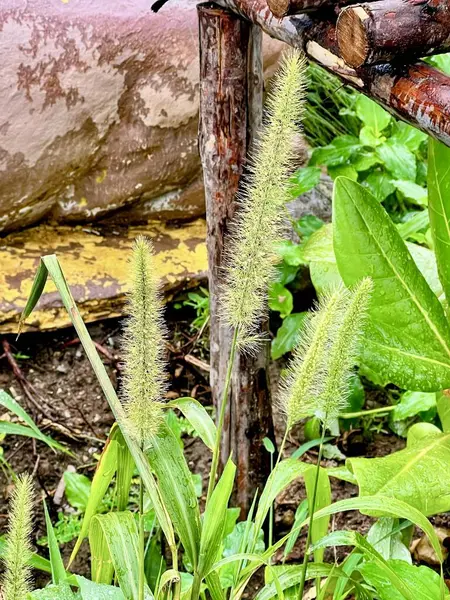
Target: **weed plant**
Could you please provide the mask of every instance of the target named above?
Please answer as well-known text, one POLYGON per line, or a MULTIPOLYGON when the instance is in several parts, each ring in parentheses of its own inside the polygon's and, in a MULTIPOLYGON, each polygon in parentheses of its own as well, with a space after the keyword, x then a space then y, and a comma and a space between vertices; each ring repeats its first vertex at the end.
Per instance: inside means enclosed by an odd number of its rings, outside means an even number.
MULTIPOLYGON (((124 337, 125 369, 123 398, 118 398, 83 322, 56 256, 43 256, 22 319, 29 317, 50 277, 56 286, 116 419, 100 459, 86 504, 80 533, 67 566, 63 563, 53 527, 46 510, 49 561, 30 553, 32 488, 28 477, 20 478, 13 498, 4 556, 6 572, 3 582, 4 600, 167 600, 238 600, 252 590, 252 577, 263 568, 265 582, 256 600, 293 599, 304 600, 306 581, 314 581, 316 597, 322 600, 441 600, 450 597, 443 576, 443 551, 428 516, 450 509, 448 470, 450 458, 450 412, 447 401, 439 399, 443 431, 427 423, 412 426, 406 449, 381 459, 349 459, 344 469, 325 468, 320 464, 326 435, 347 405, 354 366, 377 372, 380 377, 432 393, 450 386, 450 332, 444 310, 413 261, 397 230, 368 191, 346 178, 337 179, 334 202, 334 247, 341 280, 324 288, 317 307, 304 317, 300 338, 277 398, 286 417, 285 436, 264 488, 257 492, 245 521, 237 522, 239 511, 229 505, 237 473, 233 457, 228 457, 222 473, 218 475, 224 414, 236 351, 258 352, 258 323, 267 310, 267 288, 275 275, 276 243, 282 236, 284 203, 289 197, 289 180, 294 138, 304 110, 305 61, 297 51, 286 55, 269 103, 267 120, 253 162, 252 178, 246 188, 228 245, 225 283, 221 293, 222 318, 234 334, 217 428, 202 405, 191 397, 165 402, 164 327, 161 314, 160 284, 153 263, 151 240, 138 239, 134 245, 128 321, 124 337), (180 411, 213 455, 205 507, 202 515, 195 486, 179 441, 168 422, 175 409, 180 411), (263 525, 273 518, 273 505, 278 495, 293 481, 302 477, 307 495, 298 508, 292 530, 274 542, 272 522, 266 544, 263 525), (319 455, 315 465, 284 454, 286 440, 296 422, 313 415, 320 423, 319 455), (412 565, 408 542, 414 525, 426 533, 442 572, 412 565), (366 537, 354 531, 329 531, 330 515, 354 509, 378 518, 366 537), (359 485, 359 496, 332 503, 330 477, 338 477, 359 485), (88 538, 91 560, 90 580, 70 571, 82 543, 88 538), (308 530, 302 564, 278 563, 280 550, 286 558, 304 528, 308 530), (52 581, 45 589, 30 591, 30 565, 50 572, 52 581), (331 546, 350 546, 354 549, 340 564, 324 562, 324 549, 331 546), (128 509, 131 486, 136 471, 141 481, 137 513, 128 509), (101 512, 102 501, 113 489, 114 502, 108 512, 101 512)), ((442 148, 433 145, 432 155, 440 194, 432 197, 437 262, 443 287, 447 289, 447 254, 444 221, 450 182, 442 167, 447 156, 442 148)))

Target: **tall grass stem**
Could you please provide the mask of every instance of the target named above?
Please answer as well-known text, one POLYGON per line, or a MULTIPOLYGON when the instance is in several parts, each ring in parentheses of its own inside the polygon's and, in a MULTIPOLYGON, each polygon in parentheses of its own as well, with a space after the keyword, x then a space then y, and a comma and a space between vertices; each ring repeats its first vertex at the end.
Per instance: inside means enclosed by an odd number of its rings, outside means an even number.
MULTIPOLYGON (((326 428, 322 424, 322 433, 316 467, 316 472, 314 484, 312 501, 310 507, 310 513, 308 530, 306 543, 304 553, 301 578, 298 599, 302 600, 303 596, 307 569, 309 554, 308 552, 311 541, 312 533, 312 528, 314 519, 314 515, 317 496, 318 484, 319 479, 321 462, 323 454, 323 450, 326 428)), ((319 588, 320 583, 316 581, 317 588, 319 588)), ((317 589, 317 597, 319 597, 319 589, 317 589)))
POLYGON ((235 328, 231 345, 229 359, 220 408, 219 417, 217 424, 216 437, 209 479, 206 504, 208 504, 212 493, 214 489, 220 455, 220 448, 225 414, 231 382, 233 366, 236 354, 238 338, 238 329, 235 328))

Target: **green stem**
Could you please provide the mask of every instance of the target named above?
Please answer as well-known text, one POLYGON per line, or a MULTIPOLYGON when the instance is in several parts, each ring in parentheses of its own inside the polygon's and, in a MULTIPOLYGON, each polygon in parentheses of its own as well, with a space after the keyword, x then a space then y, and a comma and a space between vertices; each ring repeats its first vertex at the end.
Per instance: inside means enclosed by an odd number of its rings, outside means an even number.
MULTIPOLYGON (((172 595, 173 600, 180 600, 181 594, 181 577, 173 584, 173 597, 172 595)), ((178 551, 176 546, 170 548, 172 557, 172 569, 178 572, 178 551)))
POLYGON ((206 503, 207 505, 214 489, 217 472, 219 461, 221 440, 225 414, 231 382, 234 359, 236 355, 237 345, 238 330, 236 327, 232 340, 228 365, 221 402, 219 417, 217 425, 216 437, 212 460, 206 503))
MULTIPOLYGON (((300 585, 298 599, 302 600, 304 589, 309 555, 308 552, 311 541, 313 521, 314 521, 314 515, 317 496, 318 483, 319 479, 321 461, 323 453, 323 448, 326 428, 322 424, 322 431, 321 442, 319 448, 319 452, 316 467, 316 472, 314 484, 312 501, 310 507, 310 513, 308 530, 306 544, 305 546, 300 585)), ((316 581, 317 588, 319 584, 316 581)))
POLYGON ((138 594, 138 600, 144 600, 145 574, 145 540, 144 517, 144 487, 141 478, 140 480, 139 503, 139 550, 138 565, 139 571, 138 594))
POLYGON ((371 415, 378 414, 387 413, 395 409, 395 405, 390 406, 382 407, 379 408, 362 411, 350 413, 343 413, 339 415, 339 418, 344 419, 349 419, 363 417, 371 415))

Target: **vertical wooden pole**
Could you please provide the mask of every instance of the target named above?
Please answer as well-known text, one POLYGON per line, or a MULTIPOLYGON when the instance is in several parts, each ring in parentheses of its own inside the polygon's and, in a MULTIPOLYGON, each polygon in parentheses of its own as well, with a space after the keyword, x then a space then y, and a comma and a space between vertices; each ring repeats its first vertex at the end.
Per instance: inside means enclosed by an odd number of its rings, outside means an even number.
MULTIPOLYGON (((231 12, 211 5, 200 5, 198 9, 200 44, 200 114, 199 143, 204 175, 207 221, 207 242, 209 266, 209 284, 211 304, 210 330, 211 362, 211 385, 214 404, 217 411, 220 405, 231 344, 231 331, 220 324, 218 303, 222 274, 223 249, 230 221, 236 209, 236 194, 255 130, 260 125, 262 108, 262 78, 261 31, 231 12)), ((256 488, 262 487, 267 478, 270 465, 269 457, 262 445, 262 439, 266 436, 273 438, 273 427, 268 377, 269 348, 267 344, 256 357, 237 356, 234 367, 228 407, 226 414, 221 451, 222 465, 231 452, 238 467, 236 499, 243 517, 246 513, 256 488)))

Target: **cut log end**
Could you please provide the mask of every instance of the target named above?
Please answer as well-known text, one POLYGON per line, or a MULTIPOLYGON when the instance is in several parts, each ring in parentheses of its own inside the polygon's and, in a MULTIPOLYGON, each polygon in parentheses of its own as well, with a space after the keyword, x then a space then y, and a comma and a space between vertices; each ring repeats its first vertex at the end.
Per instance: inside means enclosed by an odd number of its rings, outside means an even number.
POLYGON ((282 18, 290 14, 291 4, 290 0, 268 0, 268 5, 273 15, 277 18, 282 18))
POLYGON ((370 50, 369 40, 365 23, 369 17, 363 7, 359 6, 352 6, 342 10, 339 16, 337 23, 336 31, 338 47, 342 57, 347 64, 353 68, 357 68, 365 64, 370 50))

